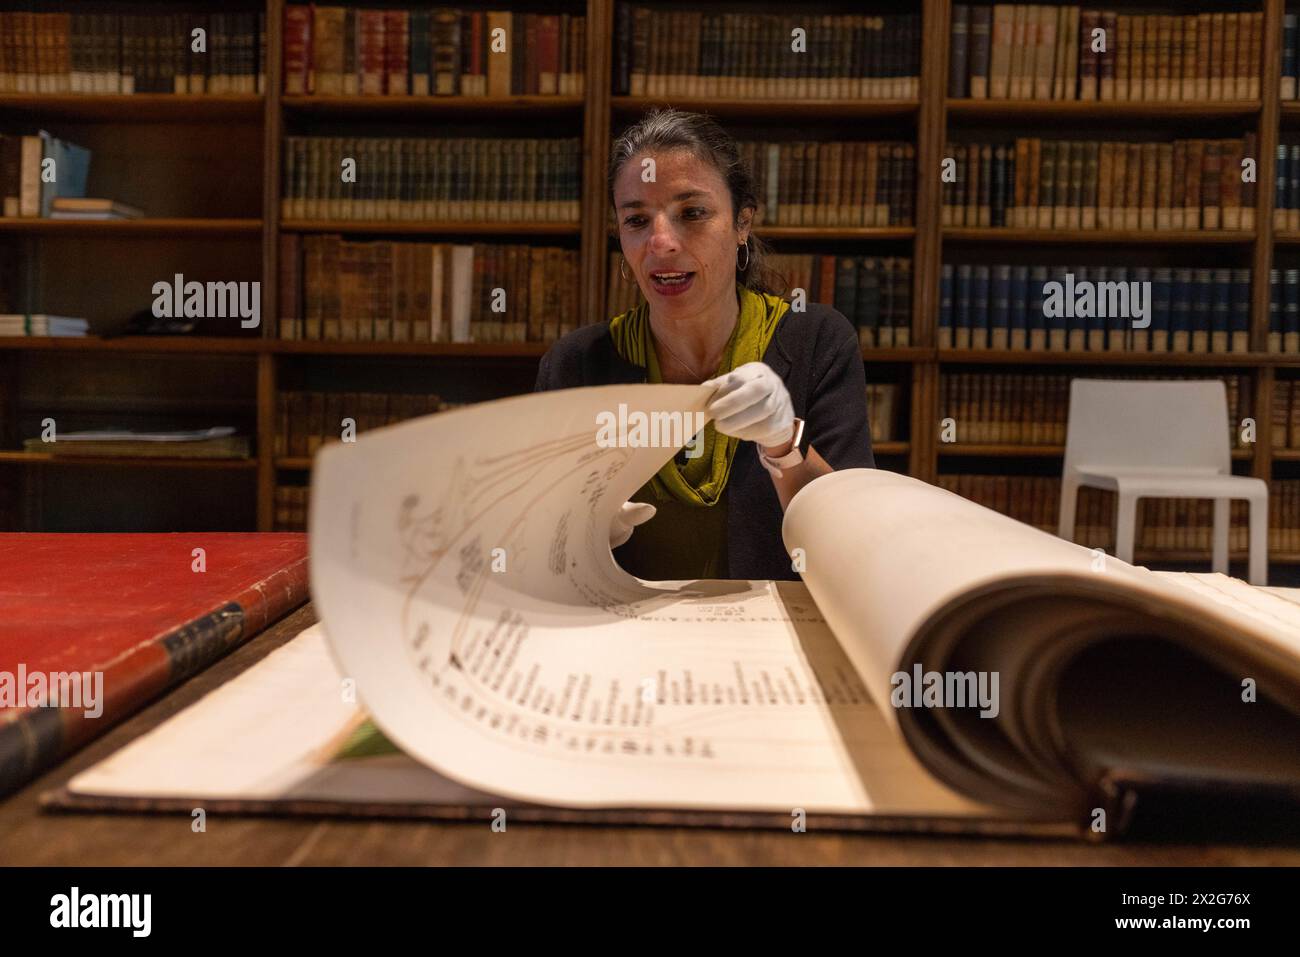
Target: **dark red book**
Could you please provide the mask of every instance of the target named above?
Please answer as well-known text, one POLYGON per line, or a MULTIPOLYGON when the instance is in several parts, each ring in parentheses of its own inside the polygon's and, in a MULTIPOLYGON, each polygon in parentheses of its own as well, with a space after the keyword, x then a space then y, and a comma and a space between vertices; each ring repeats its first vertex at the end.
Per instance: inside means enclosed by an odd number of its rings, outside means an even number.
POLYGON ((311 74, 311 33, 312 9, 310 5, 294 4, 285 7, 283 48, 284 62, 284 92, 289 95, 301 95, 313 92, 309 78, 311 74))
POLYGON ((222 533, 178 534, 0 534, 0 796, 14 790, 55 761, 93 739, 168 688, 192 676, 308 599, 307 538, 302 534, 222 533))

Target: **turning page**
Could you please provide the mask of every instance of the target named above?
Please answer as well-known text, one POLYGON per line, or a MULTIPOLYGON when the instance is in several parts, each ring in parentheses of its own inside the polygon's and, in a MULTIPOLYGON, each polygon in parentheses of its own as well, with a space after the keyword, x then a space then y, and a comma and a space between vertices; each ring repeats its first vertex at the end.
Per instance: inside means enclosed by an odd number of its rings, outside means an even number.
MULTIPOLYGON (((311 507, 312 589, 339 670, 381 730, 408 753, 469 787, 526 801, 578 807, 670 807, 973 815, 989 813, 930 778, 893 735, 802 584, 734 581, 642 582, 619 569, 607 543, 614 512, 702 426, 707 388, 655 385, 585 388, 503 400, 380 430, 349 444, 328 445, 316 459, 311 507), (675 414, 690 427, 674 435, 675 414)), ((736 454, 755 454, 745 442, 736 454)))

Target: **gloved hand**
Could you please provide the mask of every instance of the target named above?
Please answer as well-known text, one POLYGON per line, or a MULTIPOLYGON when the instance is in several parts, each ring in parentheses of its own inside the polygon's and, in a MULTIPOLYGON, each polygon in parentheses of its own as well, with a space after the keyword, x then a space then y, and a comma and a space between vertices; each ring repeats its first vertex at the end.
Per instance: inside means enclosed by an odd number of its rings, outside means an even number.
POLYGON ((715 388, 706 409, 719 433, 754 442, 761 446, 775 448, 793 438, 794 414, 790 395, 780 376, 767 364, 755 361, 743 364, 725 375, 700 383, 715 388))
POLYGON ((647 521, 655 515, 657 510, 654 506, 648 503, 626 502, 621 505, 620 511, 612 518, 609 534, 610 547, 612 549, 626 543, 631 536, 634 527, 647 521))

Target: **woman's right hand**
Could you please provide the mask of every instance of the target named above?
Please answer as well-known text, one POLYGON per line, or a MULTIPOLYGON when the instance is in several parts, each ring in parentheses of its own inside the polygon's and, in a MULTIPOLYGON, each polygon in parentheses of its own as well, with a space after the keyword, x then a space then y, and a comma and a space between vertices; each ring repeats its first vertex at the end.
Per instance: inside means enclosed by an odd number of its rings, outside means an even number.
POLYGON ((654 516, 657 510, 654 506, 648 503, 629 502, 622 503, 619 512, 612 518, 609 534, 609 540, 611 549, 618 547, 626 543, 631 536, 634 527, 647 521, 654 516))

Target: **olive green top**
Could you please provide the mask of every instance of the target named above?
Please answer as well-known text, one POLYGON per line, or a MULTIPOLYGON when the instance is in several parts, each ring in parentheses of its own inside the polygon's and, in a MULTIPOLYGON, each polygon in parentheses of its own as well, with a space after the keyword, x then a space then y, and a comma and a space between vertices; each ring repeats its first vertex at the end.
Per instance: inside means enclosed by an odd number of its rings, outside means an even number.
POLYGON ((656 507, 657 512, 651 519, 635 527, 629 540, 617 552, 617 560, 626 571, 643 579, 655 581, 675 579, 728 578, 726 521, 728 493, 725 488, 712 505, 701 507, 682 503, 672 496, 657 493, 653 482, 647 482, 630 500, 638 502, 648 502, 656 507))

